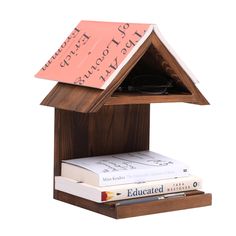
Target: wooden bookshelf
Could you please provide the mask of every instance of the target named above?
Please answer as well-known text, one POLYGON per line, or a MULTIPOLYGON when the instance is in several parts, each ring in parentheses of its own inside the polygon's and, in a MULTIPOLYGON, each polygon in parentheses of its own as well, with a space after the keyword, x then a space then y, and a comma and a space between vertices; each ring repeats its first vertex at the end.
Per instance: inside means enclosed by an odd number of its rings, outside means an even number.
MULTIPOLYGON (((60 176, 61 172, 61 161, 67 159, 87 157, 91 157, 101 155, 149 150, 150 114, 150 103, 177 102, 184 102, 202 105, 209 104, 186 72, 157 36, 153 32, 137 51, 130 60, 120 71, 116 77, 106 89, 102 90, 74 85, 70 84, 58 83, 45 98, 41 104, 55 108, 55 130, 54 137, 55 141, 54 154, 54 176, 60 176), (155 65, 161 70, 176 81, 175 93, 157 95, 153 94, 146 94, 134 92, 119 92, 119 87, 124 83, 128 83, 127 79, 130 74, 137 75, 141 72, 146 73, 150 70, 154 73, 158 74, 155 65)), ((198 191, 191 192, 185 196, 171 199, 167 199, 155 201, 147 201, 142 203, 124 204, 120 201, 109 203, 98 203, 62 192, 54 189, 54 198, 58 200, 115 218, 122 218, 164 212, 211 205, 211 194, 198 191)))

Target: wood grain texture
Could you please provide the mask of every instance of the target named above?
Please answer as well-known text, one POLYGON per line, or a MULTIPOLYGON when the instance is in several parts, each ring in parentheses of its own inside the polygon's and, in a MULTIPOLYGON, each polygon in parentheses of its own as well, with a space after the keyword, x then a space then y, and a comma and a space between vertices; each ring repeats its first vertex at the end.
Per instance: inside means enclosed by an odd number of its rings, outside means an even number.
POLYGON ((91 107, 92 106, 93 106, 96 100, 104 91, 102 90, 85 87, 69 84, 61 83, 57 83, 56 85, 44 99, 41 103, 41 105, 44 105, 66 110, 81 112, 85 113, 90 111, 91 107))
POLYGON ((212 204, 212 198, 211 194, 207 194, 201 193, 200 194, 196 194, 184 197, 180 197, 161 200, 142 203, 130 205, 122 206, 117 205, 116 210, 116 214, 117 219, 131 217, 145 215, 173 211, 186 209, 200 207, 207 206, 212 204))
POLYGON ((175 102, 187 102, 196 103, 196 101, 195 96, 191 95, 144 95, 132 93, 133 94, 121 93, 116 93, 108 99, 105 104, 106 105, 115 105, 134 104, 145 104, 156 103, 175 102))
POLYGON ((208 206, 212 204, 212 198, 211 194, 206 194, 202 192, 192 194, 185 197, 180 197, 168 199, 152 201, 143 203, 135 203, 127 205, 119 205, 120 201, 116 201, 115 204, 109 203, 98 203, 85 199, 66 193, 56 190, 56 199, 73 205, 81 207, 85 209, 111 217, 117 219, 132 217, 153 214, 185 209, 208 206))

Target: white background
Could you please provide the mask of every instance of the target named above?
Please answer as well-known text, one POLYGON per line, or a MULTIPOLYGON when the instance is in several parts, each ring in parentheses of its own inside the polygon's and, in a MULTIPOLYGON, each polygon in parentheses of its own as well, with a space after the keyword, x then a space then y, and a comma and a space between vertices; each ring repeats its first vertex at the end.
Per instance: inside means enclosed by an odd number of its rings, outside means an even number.
POLYGON ((236 208, 235 199, 235 166, 236 150, 235 146, 236 128, 235 100, 236 96, 235 70, 236 40, 236 13, 235 1, 188 1, 151 1, 105 0, 93 1, 51 1, 47 0, 33 1, 9 1, 0 2, 0 71, 1 75, 0 100, 0 182, 0 235, 79 235, 83 234, 106 235, 189 235, 214 234, 235 235, 235 217, 230 213, 235 213, 236 208), (117 221, 52 199, 53 139, 53 108, 39 106, 40 102, 56 83, 51 81, 36 79, 34 75, 56 50, 81 19, 95 20, 156 23, 163 35, 200 81, 199 87, 212 106, 201 106, 186 104, 152 104, 151 131, 151 149, 186 162, 192 167, 193 172, 204 178, 204 190, 213 193, 213 206, 209 207, 126 219, 117 221))

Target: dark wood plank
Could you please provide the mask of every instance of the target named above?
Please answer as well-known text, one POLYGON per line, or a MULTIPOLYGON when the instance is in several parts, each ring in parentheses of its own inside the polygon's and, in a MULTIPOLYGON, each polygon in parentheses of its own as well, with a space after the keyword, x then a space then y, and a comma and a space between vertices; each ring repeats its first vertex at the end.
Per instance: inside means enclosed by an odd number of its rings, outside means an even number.
POLYGON ((82 198, 66 193, 56 190, 56 195, 55 199, 92 211, 117 219, 132 217, 151 214, 167 212, 171 211, 182 210, 192 208, 208 206, 212 204, 212 194, 206 194, 200 191, 194 191, 185 197, 180 197, 168 199, 147 202, 139 203, 135 203, 126 205, 118 204, 123 201, 120 201, 108 203, 98 203, 82 198))
POLYGON ((56 176, 60 175, 61 161, 65 159, 77 158, 90 156, 111 154, 116 153, 129 152, 149 149, 149 135, 150 105, 122 105, 120 106, 106 106, 96 113, 80 113, 57 109, 55 111, 55 129, 54 164, 54 175, 56 176))
POLYGON ((91 107, 95 102, 98 97, 103 93, 103 90, 96 89, 85 87, 68 84, 62 83, 57 83, 56 85, 44 99, 41 103, 41 105, 44 105, 66 110, 81 112, 89 112, 91 107))
POLYGON ((174 102, 188 102, 195 103, 197 102, 195 96, 191 95, 145 95, 118 93, 116 93, 113 97, 113 95, 106 101, 105 105, 115 105, 134 104, 146 104, 155 103, 174 102))
POLYGON ((100 155, 113 153, 128 152, 142 150, 149 150, 149 126, 150 104, 146 105, 136 105, 114 106, 108 106, 104 107, 97 113, 92 114, 89 122, 90 134, 89 140, 90 144, 90 155, 100 155))
POLYGON ((212 204, 212 195, 210 194, 205 194, 201 192, 200 194, 195 194, 184 197, 180 197, 161 200, 142 203, 129 205, 117 205, 116 210, 117 214, 116 216, 118 219, 123 218, 138 216, 166 212, 180 210, 199 207, 207 206, 212 204))
POLYGON ((56 176, 60 174, 61 160, 68 159, 72 158, 76 156, 80 157, 84 157, 89 155, 88 148, 89 144, 88 143, 89 114, 79 113, 74 112, 65 110, 55 109, 55 128, 54 133, 55 131, 54 138, 54 172, 56 176))

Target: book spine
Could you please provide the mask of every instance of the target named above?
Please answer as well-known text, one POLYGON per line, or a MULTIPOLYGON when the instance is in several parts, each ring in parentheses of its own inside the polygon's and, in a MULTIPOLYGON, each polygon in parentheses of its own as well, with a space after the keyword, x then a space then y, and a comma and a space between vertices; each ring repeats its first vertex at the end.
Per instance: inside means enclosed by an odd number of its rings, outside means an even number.
POLYGON ((92 185, 88 185, 69 178, 60 176, 55 176, 55 190, 58 190, 66 193, 93 201, 97 202, 101 202, 101 191, 93 186, 92 185))
MULTIPOLYGON (((186 180, 185 178, 178 178, 167 180, 161 181, 157 181, 160 183, 156 183, 148 185, 148 183, 140 183, 133 187, 124 188, 116 189, 112 189, 112 191, 102 191, 101 194, 101 202, 105 202, 112 201, 127 199, 145 197, 149 196, 166 194, 180 192, 189 191, 194 190, 201 189, 202 184, 201 179, 197 177, 193 177, 189 178, 187 176, 186 180)), ((109 186, 105 188, 109 189, 109 186)))

